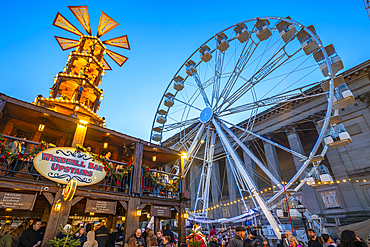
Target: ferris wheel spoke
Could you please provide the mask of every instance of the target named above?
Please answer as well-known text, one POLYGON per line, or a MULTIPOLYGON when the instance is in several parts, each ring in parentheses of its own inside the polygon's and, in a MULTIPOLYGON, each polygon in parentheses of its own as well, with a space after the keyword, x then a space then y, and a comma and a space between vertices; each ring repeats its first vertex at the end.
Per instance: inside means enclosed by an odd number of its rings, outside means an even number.
POLYGON ((229 95, 231 91, 239 77, 245 67, 254 53, 259 43, 256 43, 251 39, 249 39, 245 45, 236 65, 226 84, 219 97, 215 106, 216 108, 218 103, 223 97, 224 101, 229 95), (248 41, 251 40, 251 42, 247 48, 248 41))
POLYGON ((244 152, 248 154, 248 155, 262 170, 270 179, 271 181, 279 187, 279 189, 282 189, 283 187, 278 179, 274 177, 274 176, 268 169, 246 146, 243 142, 239 140, 235 134, 223 123, 221 123, 221 125, 224 129, 234 140, 243 150, 244 152))
POLYGON ((313 95, 306 95, 303 93, 293 93, 295 94, 285 95, 279 95, 268 97, 268 98, 257 101, 239 106, 225 110, 221 112, 220 113, 220 117, 247 111, 254 109, 258 109, 259 107, 263 107, 275 105, 280 104, 278 105, 285 106, 286 103, 290 103, 295 101, 302 100, 315 97, 319 97, 325 95, 325 93, 321 93, 313 95))
POLYGON ((258 138, 283 150, 302 159, 305 159, 306 161, 307 157, 306 156, 295 151, 285 147, 270 140, 249 130, 233 124, 226 121, 220 118, 218 118, 219 120, 232 126, 234 126, 233 127, 245 132, 258 138))
POLYGON ((247 81, 232 94, 226 99, 223 102, 217 109, 219 109, 226 104, 228 105, 223 109, 225 110, 235 103, 237 101, 246 93, 257 84, 264 79, 274 71, 285 63, 298 52, 302 49, 299 49, 291 55, 287 54, 288 53, 284 50, 286 43, 279 51, 274 54, 272 58, 268 61, 247 81))
POLYGON ((208 210, 209 195, 212 172, 213 156, 215 144, 215 134, 213 130, 207 129, 207 134, 204 152, 204 157, 201 174, 200 182, 198 188, 196 199, 194 207, 194 211, 196 211, 197 207, 198 201, 202 201, 202 216, 207 217, 208 215, 208 210))
POLYGON ((163 126, 163 132, 166 132, 171 131, 175 129, 183 127, 199 122, 199 117, 198 117, 191 119, 180 122, 177 122, 172 124, 168 124, 163 126))
POLYGON ((235 151, 232 147, 226 135, 222 130, 218 122, 215 118, 212 118, 212 122, 216 129, 216 131, 220 139, 226 150, 231 157, 234 161, 235 163, 235 167, 240 173, 242 178, 249 188, 251 192, 254 196, 259 205, 266 217, 275 233, 278 235, 280 232, 278 225, 265 203, 258 193, 256 188, 246 170, 240 159, 235 151))
POLYGON ((202 83, 200 79, 200 77, 197 72, 194 72, 190 69, 192 76, 194 79, 202 96, 205 103, 209 108, 211 106, 209 100, 205 91, 202 83))
POLYGON ((219 94, 220 86, 222 71, 224 58, 225 56, 225 52, 216 51, 216 55, 214 69, 215 74, 213 78, 213 84, 212 99, 211 104, 213 107, 213 102, 218 100, 219 94))
MULTIPOLYGON (((192 158, 193 157, 198 143, 202 135, 205 128, 206 123, 202 123, 196 135, 195 136, 191 145, 187 151, 187 153, 188 157, 192 158)), ((185 172, 186 170, 185 176, 186 176, 188 169, 189 171, 190 166, 189 162, 186 162, 185 165, 185 172), (189 168, 186 168, 187 167, 189 168)))

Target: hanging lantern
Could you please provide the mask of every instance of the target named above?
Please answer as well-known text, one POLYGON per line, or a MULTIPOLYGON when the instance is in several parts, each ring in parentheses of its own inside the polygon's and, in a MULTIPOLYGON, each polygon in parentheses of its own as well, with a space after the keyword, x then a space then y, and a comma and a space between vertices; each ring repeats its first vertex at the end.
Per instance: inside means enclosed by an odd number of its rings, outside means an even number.
POLYGON ((42 132, 44 130, 45 126, 44 124, 40 124, 38 128, 38 131, 42 132))
POLYGON ((138 208, 136 211, 136 216, 141 216, 142 212, 142 210, 138 208))
POLYGON ((153 155, 152 158, 152 160, 154 163, 157 159, 156 155, 153 155))
POLYGON ((58 212, 61 211, 62 205, 62 203, 60 199, 55 203, 54 208, 54 210, 58 212))
POLYGON ((108 142, 104 142, 103 147, 105 149, 109 148, 108 147, 108 142))
POLYGON ((151 215, 150 217, 150 213, 147 213, 147 218, 150 219, 151 215))

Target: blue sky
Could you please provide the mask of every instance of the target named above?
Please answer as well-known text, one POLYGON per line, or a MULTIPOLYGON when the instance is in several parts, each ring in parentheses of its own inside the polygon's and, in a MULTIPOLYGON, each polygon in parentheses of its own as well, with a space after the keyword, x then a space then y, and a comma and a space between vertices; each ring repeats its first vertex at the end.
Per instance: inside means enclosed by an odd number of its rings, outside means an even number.
POLYGON ((111 49, 130 58, 121 68, 109 58, 106 59, 114 70, 107 71, 101 86, 104 90, 104 98, 98 114, 105 117, 107 127, 148 141, 154 116, 160 99, 166 87, 181 65, 199 46, 216 33, 238 22, 255 17, 268 16, 288 16, 306 26, 313 24, 324 44, 333 43, 344 64, 346 70, 369 59, 370 22, 362 0, 340 1, 329 0, 323 1, 310 1, 160 1, 53 1, 4 1, 2 5, 2 38, 0 42, 0 65, 3 70, 1 85, 1 92, 31 103, 39 93, 47 97, 55 75, 64 67, 70 50, 62 52, 53 35, 75 39, 79 39, 75 35, 53 26, 52 23, 58 11, 77 27, 81 32, 83 29, 66 6, 88 5, 92 32, 96 33, 101 10, 117 21, 120 25, 102 37, 103 40, 127 34, 129 39, 131 51, 112 47, 111 49))

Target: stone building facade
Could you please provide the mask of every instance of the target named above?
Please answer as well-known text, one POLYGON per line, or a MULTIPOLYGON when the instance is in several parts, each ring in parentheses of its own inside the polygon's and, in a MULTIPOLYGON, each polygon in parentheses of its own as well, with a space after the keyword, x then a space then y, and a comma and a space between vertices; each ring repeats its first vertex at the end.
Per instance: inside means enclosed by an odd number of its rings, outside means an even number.
MULTIPOLYGON (((335 182, 334 184, 324 184, 313 186, 304 185, 295 195, 307 208, 312 214, 316 214, 324 218, 329 222, 340 224, 347 224, 369 218, 370 212, 370 63, 370 59, 342 73, 346 83, 354 95, 355 100, 353 104, 339 110, 344 126, 351 136, 353 142, 349 145, 335 149, 329 148, 322 162, 328 169, 335 182)), ((277 143, 308 156, 317 139, 320 128, 317 124, 326 112, 327 100, 325 95, 309 99, 293 102, 284 108, 268 110, 259 114, 254 124, 253 131, 258 134, 273 140, 277 143)), ((209 211, 210 218, 232 217, 240 214, 244 211, 237 188, 230 169, 225 158, 216 161, 213 167, 211 185, 210 207, 221 204, 222 206, 209 211), (236 202, 225 206, 224 203, 236 202)), ((269 169, 275 177, 279 178, 283 181, 288 181, 302 165, 299 158, 279 149, 272 145, 259 139, 248 138, 245 143, 254 153, 269 169)), ((264 193, 266 200, 274 194, 271 183, 264 175, 261 169, 240 149, 238 151, 248 171, 257 171, 250 173, 253 180, 264 193)), ((195 163, 190 170, 190 175, 187 182, 191 192, 192 202, 189 208, 193 208, 198 188, 201 165, 195 163)), ((313 94, 323 93, 319 85, 308 90, 313 94)), ((215 151, 216 155, 223 151, 219 142, 215 151)), ((234 129, 234 133, 239 136, 242 132, 234 129)), ((253 207, 253 202, 248 199, 247 204, 253 207)), ((243 127, 248 120, 237 125, 243 127)), ((323 144, 318 151, 322 152, 323 144)))

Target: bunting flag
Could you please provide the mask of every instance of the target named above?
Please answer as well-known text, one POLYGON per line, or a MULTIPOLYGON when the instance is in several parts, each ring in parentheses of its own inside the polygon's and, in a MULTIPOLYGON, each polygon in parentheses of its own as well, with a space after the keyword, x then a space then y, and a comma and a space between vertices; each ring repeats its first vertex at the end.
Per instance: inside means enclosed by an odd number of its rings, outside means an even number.
POLYGON ((58 12, 54 20, 53 25, 63 29, 74 34, 81 36, 83 36, 83 34, 75 27, 63 16, 58 12))
POLYGON ((113 46, 130 50, 130 48, 128 40, 127 35, 123 35, 125 36, 122 36, 107 40, 103 41, 103 43, 109 45, 113 46))
POLYGON ((103 12, 102 11, 101 15, 98 28, 97 37, 100 37, 114 28, 119 25, 119 24, 110 17, 103 12))
POLYGON ((124 56, 107 49, 106 50, 106 54, 114 60, 120 67, 126 62, 128 58, 124 56))
POLYGON ((91 29, 90 24, 88 11, 88 7, 86 6, 68 6, 68 7, 86 31, 90 36, 91 34, 91 29))
POLYGON ((104 58, 103 58, 101 62, 104 69, 105 70, 112 70, 110 66, 104 58))
POLYGON ((77 40, 70 39, 56 36, 54 36, 56 39, 58 43, 62 49, 64 51, 78 46, 79 45, 79 41, 77 40))

